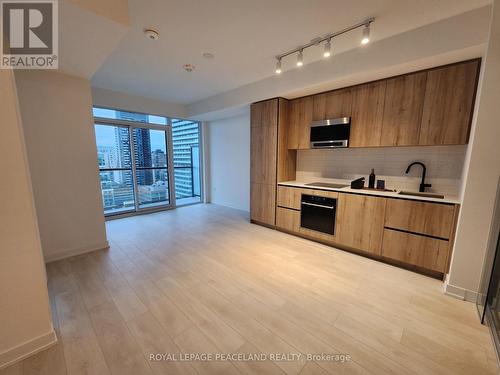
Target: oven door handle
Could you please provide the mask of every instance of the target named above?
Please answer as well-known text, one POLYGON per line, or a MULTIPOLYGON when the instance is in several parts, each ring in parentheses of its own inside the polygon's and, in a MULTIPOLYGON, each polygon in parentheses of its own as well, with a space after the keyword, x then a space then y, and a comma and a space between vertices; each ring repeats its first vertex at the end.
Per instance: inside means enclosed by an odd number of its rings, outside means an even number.
POLYGON ((304 205, 316 207, 327 209, 333 210, 334 208, 335 210, 335 206, 326 206, 318 204, 316 204, 305 202, 301 202, 302 205, 304 205))

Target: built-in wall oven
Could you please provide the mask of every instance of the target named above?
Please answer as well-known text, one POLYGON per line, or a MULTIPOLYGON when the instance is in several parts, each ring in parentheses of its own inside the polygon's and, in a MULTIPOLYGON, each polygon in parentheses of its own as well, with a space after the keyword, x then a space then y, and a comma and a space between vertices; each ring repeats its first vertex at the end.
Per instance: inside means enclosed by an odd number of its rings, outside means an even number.
POLYGON ((333 198, 317 196, 302 194, 301 199, 301 227, 332 235, 335 235, 335 224, 337 199, 333 198))

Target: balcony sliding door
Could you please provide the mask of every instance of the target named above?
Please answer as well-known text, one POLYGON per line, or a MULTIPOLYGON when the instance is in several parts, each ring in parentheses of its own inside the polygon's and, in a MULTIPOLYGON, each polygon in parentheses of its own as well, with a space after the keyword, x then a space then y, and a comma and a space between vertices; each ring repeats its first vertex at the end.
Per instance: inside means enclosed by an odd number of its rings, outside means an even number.
POLYGON ((160 130, 134 127, 133 130, 133 145, 134 163, 138 208, 141 209, 169 205, 170 199, 167 162, 168 160, 166 134, 166 130, 160 130))
POLYGON ((107 215, 129 212, 135 210, 135 194, 129 128, 121 126, 112 126, 96 123, 95 127, 97 150, 101 184, 102 197, 104 212, 107 215))

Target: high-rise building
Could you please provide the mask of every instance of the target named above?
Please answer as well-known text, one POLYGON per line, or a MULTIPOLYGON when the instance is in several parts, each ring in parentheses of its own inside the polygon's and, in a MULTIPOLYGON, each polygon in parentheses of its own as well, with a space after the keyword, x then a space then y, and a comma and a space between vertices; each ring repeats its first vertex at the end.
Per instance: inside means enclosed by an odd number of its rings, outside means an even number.
POLYGON ((174 167, 176 198, 184 198, 198 196, 200 195, 199 178, 199 123, 187 120, 172 119, 172 135, 174 167))

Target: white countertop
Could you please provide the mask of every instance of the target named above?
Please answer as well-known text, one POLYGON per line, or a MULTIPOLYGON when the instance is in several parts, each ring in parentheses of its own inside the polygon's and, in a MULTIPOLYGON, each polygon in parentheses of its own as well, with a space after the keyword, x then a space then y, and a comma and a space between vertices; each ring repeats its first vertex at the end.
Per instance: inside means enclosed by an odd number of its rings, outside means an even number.
POLYGON ((453 204, 461 204, 459 197, 450 195, 448 196, 445 195, 444 199, 409 195, 400 195, 398 190, 394 191, 373 190, 359 189, 350 189, 350 180, 334 179, 319 179, 315 181, 308 182, 294 181, 279 182, 278 185, 297 187, 318 190, 322 190, 335 191, 339 192, 360 194, 380 196, 392 198, 396 198, 414 200, 453 204), (340 188, 320 187, 305 184, 312 182, 333 183, 348 185, 347 187, 340 188))

